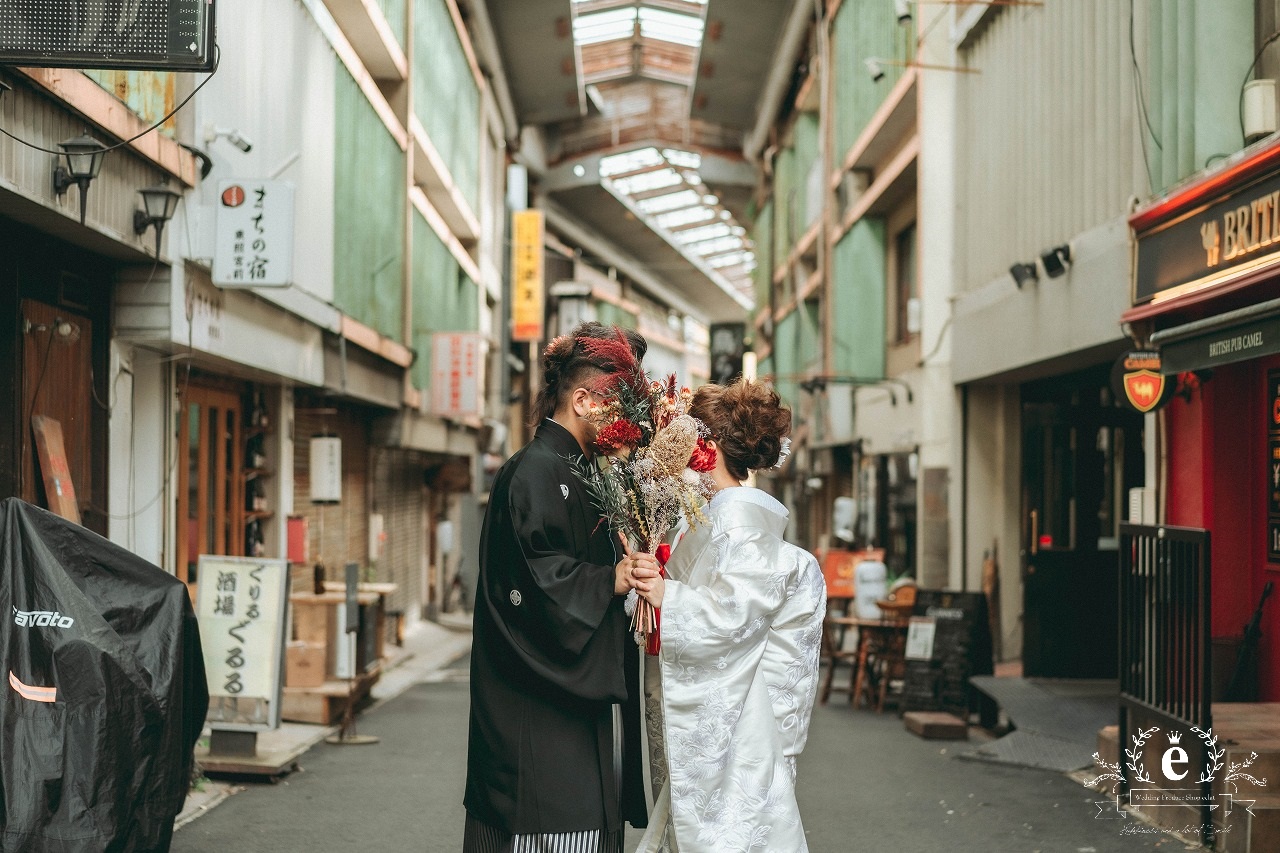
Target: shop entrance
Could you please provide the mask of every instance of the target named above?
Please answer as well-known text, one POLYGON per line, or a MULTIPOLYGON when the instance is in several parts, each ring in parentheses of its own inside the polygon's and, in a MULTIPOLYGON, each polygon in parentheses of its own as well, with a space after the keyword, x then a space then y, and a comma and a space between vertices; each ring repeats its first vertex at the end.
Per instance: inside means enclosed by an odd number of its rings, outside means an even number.
POLYGON ((1117 671, 1118 567, 1119 525, 1125 518, 1128 489, 1143 484, 1142 415, 1116 406, 1109 385, 1109 367, 1102 367, 1022 386, 1023 458, 1023 672, 1026 677, 1061 678, 1115 678, 1117 671))

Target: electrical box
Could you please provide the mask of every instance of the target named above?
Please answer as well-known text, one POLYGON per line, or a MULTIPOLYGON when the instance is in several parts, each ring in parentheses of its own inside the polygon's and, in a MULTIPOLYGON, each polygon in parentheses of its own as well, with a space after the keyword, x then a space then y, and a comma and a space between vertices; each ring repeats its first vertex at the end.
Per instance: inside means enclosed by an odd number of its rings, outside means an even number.
POLYGON ((148 0, 144 2, 122 2, 118 0, 42 0, 38 2, 0 2, 0 65, 70 68, 154 70, 159 71, 212 71, 215 63, 214 28, 215 0, 148 0))

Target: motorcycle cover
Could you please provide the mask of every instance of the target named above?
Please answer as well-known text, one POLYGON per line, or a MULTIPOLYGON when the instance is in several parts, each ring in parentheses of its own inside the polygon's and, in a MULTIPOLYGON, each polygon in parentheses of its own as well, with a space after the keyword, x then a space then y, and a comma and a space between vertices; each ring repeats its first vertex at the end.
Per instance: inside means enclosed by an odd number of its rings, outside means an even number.
POLYGON ((3 665, 0 682, 0 851, 7 853, 125 853, 129 851, 169 851, 174 822, 190 785, 194 746, 207 712, 208 694, 197 626, 185 585, 171 575, 86 529, 11 497, 0 503, 0 647, 3 665))

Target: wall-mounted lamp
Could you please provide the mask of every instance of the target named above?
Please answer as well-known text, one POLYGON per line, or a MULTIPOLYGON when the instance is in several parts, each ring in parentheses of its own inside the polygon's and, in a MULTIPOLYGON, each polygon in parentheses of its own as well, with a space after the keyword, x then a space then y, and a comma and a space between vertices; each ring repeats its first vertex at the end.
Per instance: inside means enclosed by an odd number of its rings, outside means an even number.
POLYGON ((1051 278, 1056 278, 1064 275, 1071 262, 1071 251, 1068 243, 1049 249, 1041 253, 1040 258, 1041 263, 1047 275, 1051 278))
POLYGON ((138 190, 142 197, 144 210, 134 210, 134 233, 141 236, 149 226, 154 226, 155 232, 156 258, 160 256, 161 239, 164 226, 173 216, 182 195, 164 184, 138 190))
POLYGON ((1022 289, 1026 284, 1038 282, 1038 271, 1035 263, 1024 263, 1020 262, 1012 265, 1009 269, 1009 273, 1013 278, 1018 289, 1022 289))
POLYGON ((956 66, 949 66, 892 60, 875 57, 864 58, 864 64, 873 82, 879 82, 885 75, 883 66, 888 66, 929 70, 949 71, 963 73, 979 73, 979 69, 956 66))
POLYGON ((72 184, 77 184, 80 189, 80 223, 84 225, 86 218, 86 206, 87 192, 89 185, 99 174, 105 151, 103 144, 87 134, 58 143, 63 152, 62 156, 65 164, 60 163, 55 166, 53 173, 53 186, 56 195, 61 198, 72 184))

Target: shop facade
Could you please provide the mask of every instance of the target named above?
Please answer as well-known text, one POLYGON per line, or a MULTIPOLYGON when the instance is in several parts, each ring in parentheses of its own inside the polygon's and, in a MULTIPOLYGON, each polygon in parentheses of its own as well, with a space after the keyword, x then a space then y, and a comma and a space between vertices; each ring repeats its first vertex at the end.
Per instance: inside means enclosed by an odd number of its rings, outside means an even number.
MULTIPOLYGON (((1280 577, 1280 363, 1280 148, 1275 143, 1241 153, 1225 166, 1175 188, 1135 213, 1131 222, 1138 246, 1132 305, 1122 316, 1137 338, 1159 353, 1160 371, 1171 392, 1168 404, 1154 415, 1162 463, 1149 487, 1156 522, 1209 531, 1211 568, 1210 633, 1219 652, 1214 661, 1215 699, 1220 700, 1234 668, 1239 638, 1257 608, 1265 585, 1280 577)), ((1280 654, 1265 641, 1258 650, 1257 701, 1280 699, 1280 654)), ((1263 608, 1262 636, 1280 631, 1280 614, 1274 604, 1263 608)))

